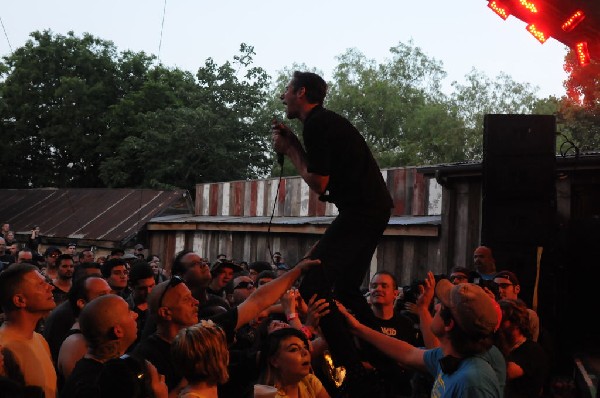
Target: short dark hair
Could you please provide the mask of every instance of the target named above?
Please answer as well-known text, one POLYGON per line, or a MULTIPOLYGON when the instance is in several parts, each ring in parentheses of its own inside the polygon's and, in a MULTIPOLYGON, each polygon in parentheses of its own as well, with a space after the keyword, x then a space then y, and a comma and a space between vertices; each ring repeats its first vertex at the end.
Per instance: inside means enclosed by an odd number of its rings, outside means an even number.
POLYGON ((264 271, 259 272, 256 278, 257 284, 261 279, 265 278, 276 279, 277 277, 276 273, 273 271, 268 270, 264 270, 264 271))
POLYGON ((149 264, 142 260, 136 260, 131 267, 129 275, 129 282, 131 286, 135 287, 138 281, 143 279, 154 278, 154 274, 152 268, 149 264))
POLYGON ((385 275, 389 276, 392 280, 393 284, 393 288, 397 290, 398 286, 397 280, 394 274, 386 270, 380 270, 375 273, 371 279, 372 280, 375 276, 380 275, 385 275))
POLYGON ((256 262, 251 262, 248 266, 249 271, 250 270, 254 270, 258 273, 268 270, 268 271, 272 271, 273 269, 270 263, 265 261, 254 261, 256 262))
POLYGON ((69 260, 74 261, 72 256, 68 254, 62 254, 58 256, 56 262, 57 265, 60 265, 61 261, 65 260, 69 260))
POLYGON ((73 281, 82 276, 88 274, 87 271, 89 269, 97 269, 98 271, 98 276, 102 276, 101 271, 101 266, 99 263, 93 262, 83 262, 85 263, 80 263, 76 266, 74 271, 73 274, 73 281))
POLYGON ((119 253, 121 253, 121 255, 124 255, 125 253, 124 249, 120 248, 116 248, 111 251, 110 255, 115 255, 119 253))
POLYGON ((305 72, 295 71, 293 74, 292 85, 294 92, 298 91, 301 87, 305 87, 305 96, 309 103, 314 104, 323 104, 327 91, 327 84, 321 76, 311 72, 305 72))
POLYGON ((105 278, 109 278, 111 274, 112 268, 116 267, 117 266, 122 266, 120 265, 127 267, 127 263, 125 260, 118 258, 114 258, 112 259, 106 260, 101 266, 101 272, 103 277, 105 278))
POLYGON ((186 255, 194 252, 190 250, 181 250, 176 256, 173 262, 172 268, 171 271, 172 275, 183 275, 186 273, 187 269, 182 263, 182 258, 186 255))
POLYGON ((34 271, 38 271, 38 268, 34 265, 27 263, 21 263, 17 264, 13 264, 0 273, 0 305, 5 312, 15 309, 12 299, 19 288, 25 274, 34 271))

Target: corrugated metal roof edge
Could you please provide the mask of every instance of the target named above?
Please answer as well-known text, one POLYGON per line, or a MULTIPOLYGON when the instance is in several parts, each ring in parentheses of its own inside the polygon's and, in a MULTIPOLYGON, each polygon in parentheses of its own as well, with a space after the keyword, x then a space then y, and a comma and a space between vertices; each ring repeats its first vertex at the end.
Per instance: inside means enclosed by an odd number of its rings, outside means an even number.
MULTIPOLYGON (((150 219, 147 223, 158 224, 183 224, 187 223, 242 224, 268 224, 270 219, 268 216, 257 216, 253 217, 247 216, 197 216, 189 214, 187 215, 176 215, 157 217, 150 219)), ((441 225, 441 215, 429 215, 427 216, 395 216, 391 217, 388 225, 393 226, 428 225, 437 226, 441 225)), ((273 217, 271 223, 275 225, 329 224, 336 216, 304 216, 302 217, 273 217)))

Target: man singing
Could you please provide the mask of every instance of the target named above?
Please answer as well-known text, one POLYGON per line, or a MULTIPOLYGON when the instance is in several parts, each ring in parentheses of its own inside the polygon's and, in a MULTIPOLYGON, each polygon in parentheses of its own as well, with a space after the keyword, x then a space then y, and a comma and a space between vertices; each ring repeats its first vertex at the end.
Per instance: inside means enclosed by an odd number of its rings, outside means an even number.
POLYGON ((290 129, 282 123, 274 122, 272 128, 273 150, 288 157, 309 187, 319 195, 320 200, 332 202, 337 206, 339 213, 314 248, 310 257, 321 260, 322 266, 312 268, 305 277, 300 288, 301 296, 308 300, 315 293, 329 301, 330 314, 322 319, 320 325, 336 363, 346 367, 349 381, 360 379, 364 372, 357 350, 337 308, 331 301, 334 296, 369 326, 377 327, 372 311, 360 291, 360 286, 369 267, 373 254, 389 220, 393 203, 375 159, 361 134, 347 119, 322 107, 328 86, 321 77, 313 73, 296 71, 281 97, 288 119, 299 119, 303 125, 302 135, 304 146, 290 129))

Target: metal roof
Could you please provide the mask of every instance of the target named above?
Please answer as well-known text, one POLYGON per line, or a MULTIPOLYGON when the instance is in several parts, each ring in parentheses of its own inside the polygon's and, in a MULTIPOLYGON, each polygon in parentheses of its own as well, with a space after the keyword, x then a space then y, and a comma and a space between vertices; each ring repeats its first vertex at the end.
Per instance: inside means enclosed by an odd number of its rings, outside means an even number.
POLYGON ((41 189, 8 189, 0 190, 0 223, 11 223, 11 229, 23 239, 35 225, 39 225, 42 238, 52 242, 60 242, 66 240, 105 241, 109 247, 115 245, 126 245, 140 230, 144 229, 147 221, 159 215, 170 214, 193 213, 193 206, 189 193, 184 190, 115 189, 102 188, 82 189, 66 189, 45 188, 41 189))
MULTIPOLYGON (((322 233, 336 217, 334 216, 275 217, 259 216, 208 216, 178 215, 172 216, 156 217, 150 220, 147 226, 149 231, 172 230, 191 230, 245 232, 264 232, 271 231, 275 233, 322 233)), ((429 216, 392 216, 389 221, 384 235, 427 236, 438 236, 442 218, 439 214, 429 216)))

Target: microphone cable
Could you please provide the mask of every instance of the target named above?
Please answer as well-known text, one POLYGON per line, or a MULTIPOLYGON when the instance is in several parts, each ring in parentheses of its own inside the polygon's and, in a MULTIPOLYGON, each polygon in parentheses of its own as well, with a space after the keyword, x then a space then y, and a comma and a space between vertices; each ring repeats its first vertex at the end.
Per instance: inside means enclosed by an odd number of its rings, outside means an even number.
POLYGON ((277 204, 279 193, 280 188, 283 175, 284 163, 284 154, 277 154, 278 158, 278 163, 280 166, 280 171, 277 185, 276 194, 274 199, 273 204, 271 215, 268 223, 267 236, 267 246, 271 260, 274 265, 275 262, 273 253, 270 242, 271 240, 270 233, 271 235, 271 228, 275 210, 277 204))

